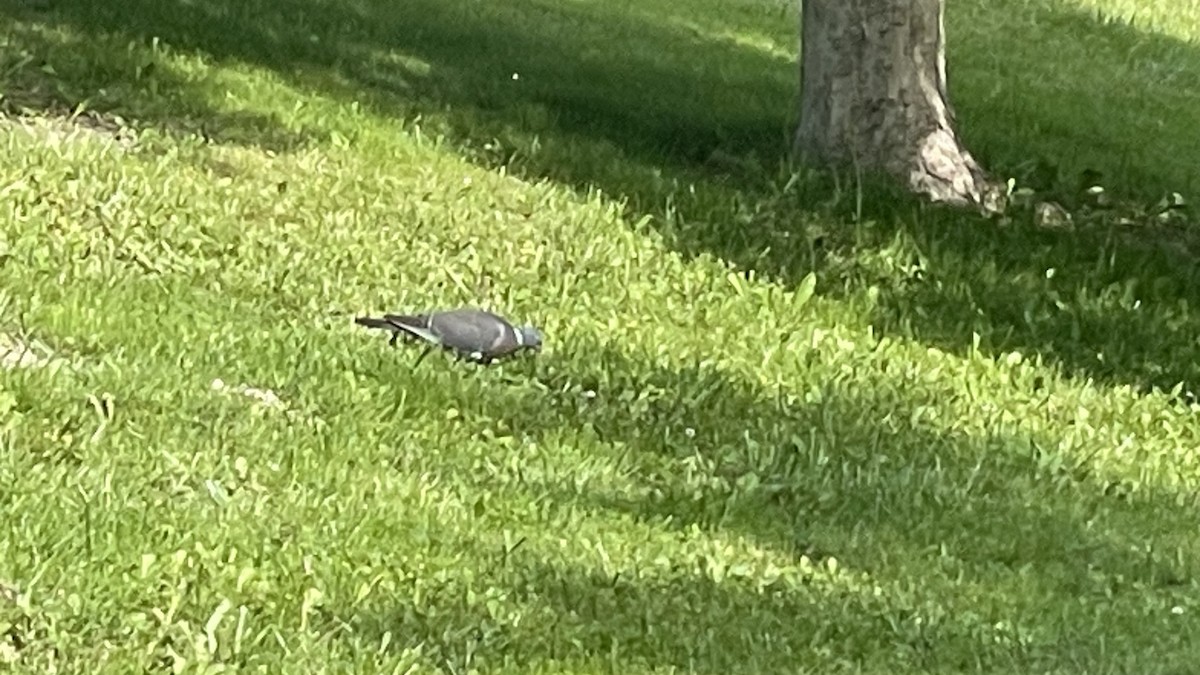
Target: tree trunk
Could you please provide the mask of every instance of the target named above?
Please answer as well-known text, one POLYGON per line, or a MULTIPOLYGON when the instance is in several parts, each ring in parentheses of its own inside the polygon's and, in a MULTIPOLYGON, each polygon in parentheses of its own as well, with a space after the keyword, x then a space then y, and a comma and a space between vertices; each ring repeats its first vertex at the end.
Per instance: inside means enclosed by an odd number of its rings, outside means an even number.
POLYGON ((881 171, 903 181, 910 189, 935 201, 994 210, 998 191, 959 140, 954 127, 954 114, 947 97, 944 43, 944 0, 802 0, 801 88, 800 119, 794 147, 802 160, 829 166, 853 166, 866 171, 881 171))

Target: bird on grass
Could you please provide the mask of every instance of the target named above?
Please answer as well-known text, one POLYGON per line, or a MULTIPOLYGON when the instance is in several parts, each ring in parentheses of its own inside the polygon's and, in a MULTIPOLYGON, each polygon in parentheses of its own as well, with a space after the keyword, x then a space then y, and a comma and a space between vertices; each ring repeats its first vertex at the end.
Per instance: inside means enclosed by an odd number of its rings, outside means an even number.
POLYGON ((381 317, 357 317, 354 322, 365 327, 388 330, 393 332, 388 345, 394 345, 401 336, 425 341, 430 345, 418 359, 418 363, 435 347, 446 349, 457 356, 486 365, 526 349, 540 351, 542 344, 542 333, 531 325, 515 326, 501 316, 485 310, 469 308, 409 315, 386 314, 381 317))

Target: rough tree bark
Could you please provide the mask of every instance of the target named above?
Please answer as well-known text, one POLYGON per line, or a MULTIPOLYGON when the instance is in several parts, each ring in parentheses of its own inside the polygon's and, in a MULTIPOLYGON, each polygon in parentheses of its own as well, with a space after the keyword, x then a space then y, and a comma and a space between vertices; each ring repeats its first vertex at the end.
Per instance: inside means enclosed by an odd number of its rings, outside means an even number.
POLYGON ((994 210, 998 190, 958 138, 946 88, 944 25, 944 0, 801 0, 801 84, 800 121, 795 138, 795 149, 801 160, 827 166, 854 166, 865 171, 881 171, 905 182, 910 189, 935 201, 994 210))

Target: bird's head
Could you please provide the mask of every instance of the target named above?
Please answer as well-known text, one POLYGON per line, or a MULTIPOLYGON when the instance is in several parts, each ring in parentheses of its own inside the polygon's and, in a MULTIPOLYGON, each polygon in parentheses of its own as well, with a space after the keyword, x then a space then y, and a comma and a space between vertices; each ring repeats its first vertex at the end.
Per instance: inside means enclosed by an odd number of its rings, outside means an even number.
POLYGON ((535 327, 529 325, 525 325, 517 328, 517 336, 521 346, 540 351, 542 346, 543 338, 542 333, 535 327))

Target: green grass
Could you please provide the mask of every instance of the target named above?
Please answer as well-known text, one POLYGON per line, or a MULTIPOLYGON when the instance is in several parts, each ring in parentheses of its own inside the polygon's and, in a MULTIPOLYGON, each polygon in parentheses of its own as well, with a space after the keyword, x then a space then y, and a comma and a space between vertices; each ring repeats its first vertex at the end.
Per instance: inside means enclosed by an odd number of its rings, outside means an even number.
POLYGON ((1200 13, 1182 1, 949 3, 951 89, 968 143, 988 166, 1075 213, 1073 230, 1037 228, 1027 209, 996 222, 931 207, 845 177, 791 174, 783 161, 795 103, 796 3, 759 0, 285 2, 56 0, 46 11, 6 6, 0 45, 0 358, 0 672, 529 673, 1186 673, 1196 668, 1200 622, 1200 404, 1200 280, 1194 210, 1163 220, 1143 212, 1172 191, 1191 198, 1200 143, 1200 13), (348 321, 354 313, 484 304, 545 329, 543 354, 485 370, 396 348, 348 321), (1094 170, 1118 206, 1090 211, 1077 181, 1094 170))

